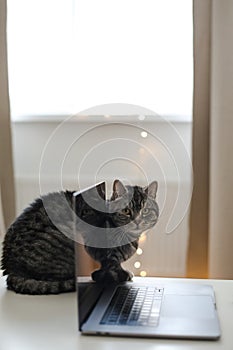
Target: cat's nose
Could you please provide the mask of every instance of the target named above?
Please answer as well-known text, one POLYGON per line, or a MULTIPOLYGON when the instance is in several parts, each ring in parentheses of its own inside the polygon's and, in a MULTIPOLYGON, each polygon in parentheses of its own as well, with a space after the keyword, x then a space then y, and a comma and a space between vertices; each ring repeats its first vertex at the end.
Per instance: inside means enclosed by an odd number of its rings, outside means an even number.
POLYGON ((140 219, 139 218, 135 218, 134 221, 134 222, 138 227, 140 223, 140 219))

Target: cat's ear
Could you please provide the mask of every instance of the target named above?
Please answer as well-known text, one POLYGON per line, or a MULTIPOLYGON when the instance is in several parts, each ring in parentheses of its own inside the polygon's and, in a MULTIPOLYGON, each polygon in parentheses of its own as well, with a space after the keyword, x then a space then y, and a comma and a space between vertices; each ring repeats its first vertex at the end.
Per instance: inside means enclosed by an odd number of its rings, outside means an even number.
POLYGON ((115 199, 119 197, 122 197, 127 191, 124 185, 122 184, 120 180, 115 180, 113 184, 113 192, 112 199, 115 199))
POLYGON ((157 181, 153 181, 150 185, 145 188, 145 192, 146 192, 148 196, 154 199, 156 198, 157 191, 158 187, 158 183, 157 181))
POLYGON ((97 191, 100 197, 105 200, 105 183, 101 183, 98 187, 97 185, 97 191))

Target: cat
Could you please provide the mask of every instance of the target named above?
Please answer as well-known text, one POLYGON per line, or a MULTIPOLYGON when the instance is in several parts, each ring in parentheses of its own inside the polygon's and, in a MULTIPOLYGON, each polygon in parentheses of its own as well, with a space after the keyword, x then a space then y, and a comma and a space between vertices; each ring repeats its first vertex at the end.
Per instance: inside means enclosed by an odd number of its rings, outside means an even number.
POLYGON ((86 250, 92 258, 100 262, 102 268, 92 273, 92 279, 97 282, 120 282, 132 280, 133 274, 125 270, 121 267, 121 263, 129 259, 135 253, 138 248, 139 239, 142 233, 153 227, 157 222, 159 214, 159 208, 156 199, 157 189, 158 185, 156 181, 152 182, 149 186, 144 188, 137 186, 124 186, 119 180, 115 180, 113 186, 113 193, 108 203, 110 208, 108 214, 104 214, 107 228, 115 228, 111 231, 111 239, 112 247, 106 248, 96 248, 91 245, 85 246, 86 250))
MULTIPOLYGON (((9 228, 5 236, 1 263, 3 272, 7 277, 7 288, 21 294, 56 294, 75 291, 76 287, 75 278, 74 237, 72 236, 74 219, 73 212, 73 191, 62 191, 48 194, 37 199, 28 207, 22 213, 9 228)), ((136 252, 141 234, 156 224, 159 214, 159 209, 156 199, 158 185, 156 181, 144 188, 137 186, 124 186, 119 180, 115 180, 113 186, 113 193, 107 204, 108 211, 99 215, 82 199, 75 206, 75 211, 78 217, 92 225, 111 230, 116 237, 116 243, 106 247, 96 246, 87 242, 90 237, 87 231, 82 233, 85 249, 92 258, 100 263, 100 268, 92 273, 92 279, 97 282, 105 283, 132 280, 132 274, 121 267, 121 263, 127 260, 136 252)))

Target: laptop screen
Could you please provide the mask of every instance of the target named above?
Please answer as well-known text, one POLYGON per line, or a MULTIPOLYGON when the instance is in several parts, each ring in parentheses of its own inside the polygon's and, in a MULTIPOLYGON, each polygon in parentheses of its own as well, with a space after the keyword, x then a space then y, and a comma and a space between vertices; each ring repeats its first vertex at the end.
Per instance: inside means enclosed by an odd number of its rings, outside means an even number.
POLYGON ((101 245, 105 246, 106 232, 106 222, 105 218, 106 214, 106 191, 105 182, 100 183, 73 194, 73 198, 75 211, 74 210, 75 240, 75 253, 76 275, 78 303, 79 329, 85 320, 95 304, 101 292, 101 285, 94 283, 91 274, 100 267, 98 262, 94 259, 97 249, 99 252, 101 245), (85 303, 87 299, 89 303, 85 303))

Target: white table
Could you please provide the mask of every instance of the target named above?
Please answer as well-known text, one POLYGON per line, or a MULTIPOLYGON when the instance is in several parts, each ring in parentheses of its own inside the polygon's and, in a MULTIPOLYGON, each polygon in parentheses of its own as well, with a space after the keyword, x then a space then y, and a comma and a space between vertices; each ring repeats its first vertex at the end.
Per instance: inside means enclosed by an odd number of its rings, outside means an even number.
MULTIPOLYGON (((77 311, 76 294, 72 293, 50 296, 34 296, 18 295, 13 292, 7 291, 5 287, 5 278, 1 277, 0 280, 0 350, 111 350, 172 350, 207 349, 229 350, 233 350, 233 281, 209 280, 190 280, 186 279, 181 281, 186 283, 195 282, 212 284, 216 293, 217 306, 222 332, 222 336, 220 340, 216 341, 202 341, 157 339, 104 337, 88 336, 80 335, 78 331, 77 320, 77 311)), ((166 282, 166 279, 154 279, 162 282, 166 282)))

